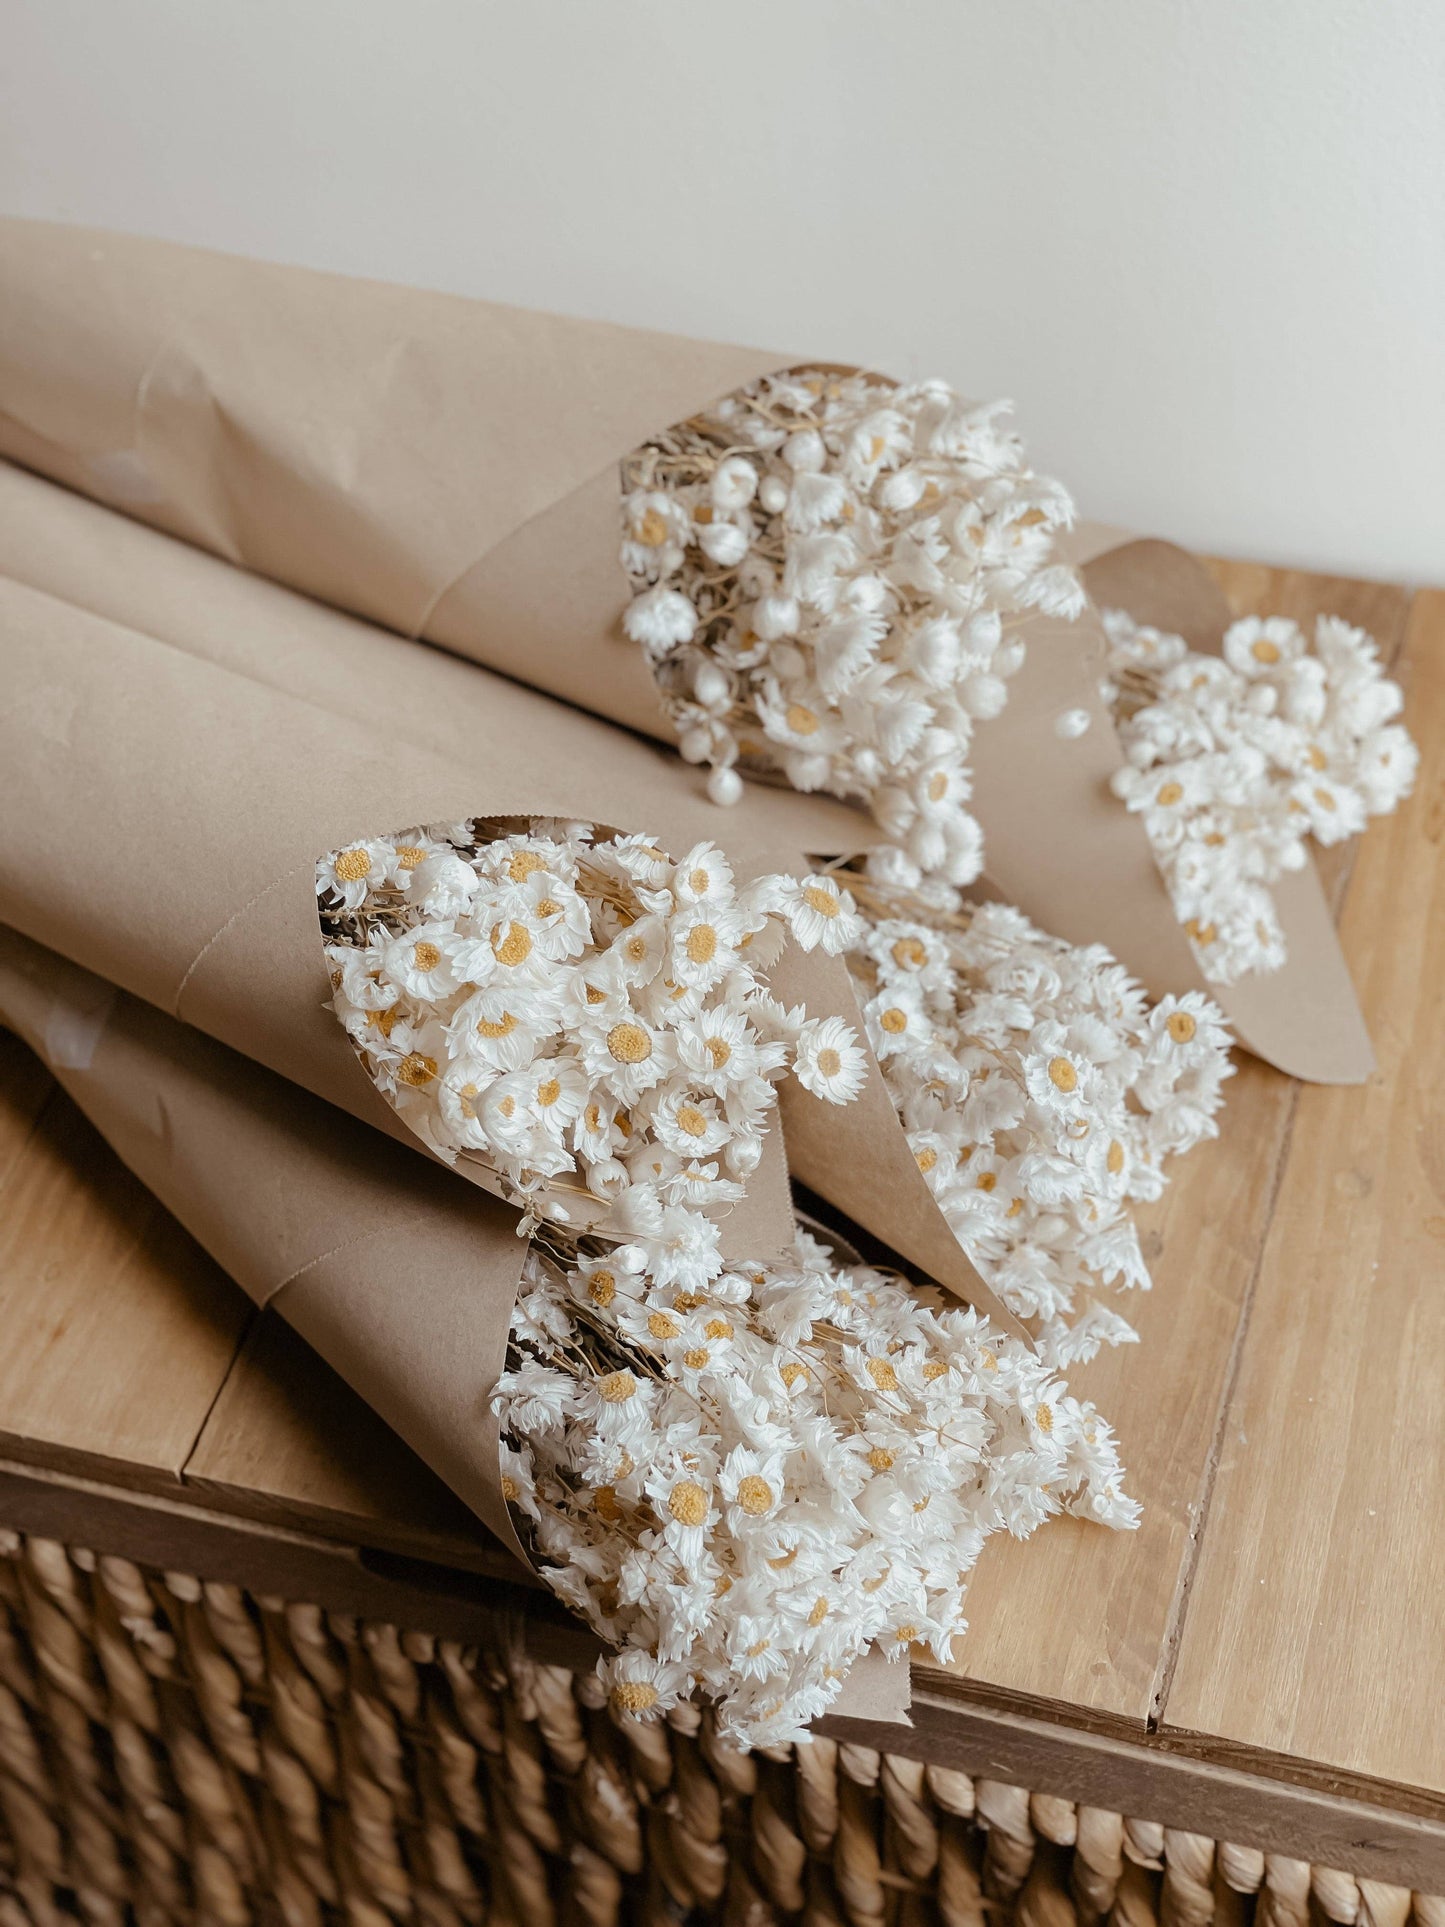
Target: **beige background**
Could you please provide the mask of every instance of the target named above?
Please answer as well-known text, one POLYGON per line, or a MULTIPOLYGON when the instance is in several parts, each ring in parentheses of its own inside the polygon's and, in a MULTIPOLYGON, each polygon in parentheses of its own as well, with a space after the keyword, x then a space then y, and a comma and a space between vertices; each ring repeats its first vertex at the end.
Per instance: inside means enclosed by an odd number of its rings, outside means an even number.
POLYGON ((251 0, 243 7, 202 0, 0 0, 0 211, 96 223, 592 316, 869 362, 1020 398, 1025 432, 1094 514, 1216 550, 1413 580, 1445 573, 1445 10, 1424 0, 749 0, 717 8, 680 0, 251 0))

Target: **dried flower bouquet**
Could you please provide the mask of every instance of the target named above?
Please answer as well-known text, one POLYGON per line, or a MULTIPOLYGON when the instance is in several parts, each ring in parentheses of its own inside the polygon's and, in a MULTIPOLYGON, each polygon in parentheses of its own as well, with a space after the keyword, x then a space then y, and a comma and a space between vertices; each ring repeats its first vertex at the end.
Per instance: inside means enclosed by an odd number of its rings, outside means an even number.
POLYGON ((1282 967, 1286 948, 1269 886, 1308 861, 1307 839, 1327 847, 1362 832, 1370 816, 1390 813, 1410 791, 1419 753, 1397 718, 1403 705, 1402 691, 1383 673, 1376 644, 1365 632, 1333 616, 1318 618, 1312 644, 1296 622, 1280 617, 1236 621, 1225 634, 1222 657, 1193 651, 1181 638, 1137 623, 1123 610, 1107 610, 1102 617, 1110 645, 1104 689, 1127 761, 1114 780, 1115 793, 1143 820, 1175 906, 1207 977, 1221 984, 1282 967))
POLYGON ((980 874, 982 835, 970 811, 969 741, 975 724, 1000 712, 1024 649, 1013 631, 1025 611, 1076 615, 1084 605, 1078 577, 1053 561, 1053 538, 1074 513, 1064 489, 1028 468, 1020 441, 1004 427, 1007 405, 971 406, 940 381, 904 386, 870 374, 806 370, 767 377, 653 438, 623 463, 624 560, 635 590, 623 626, 647 654, 687 760, 710 765, 709 793, 722 804, 741 795, 738 765, 866 804, 890 839, 871 867, 886 882, 912 886, 926 876, 963 886, 980 874))
POLYGON ((317 866, 337 1011, 377 1081, 440 1156, 484 1158, 520 1204, 533 1240, 496 1407, 504 1432, 504 1485, 547 1579, 617 1650, 604 1669, 619 1710, 647 1716, 699 1687, 718 1701, 730 1733, 760 1744, 798 1733, 833 1700, 851 1662, 874 1641, 899 1658, 917 1641, 946 1658, 977 1552, 995 1529, 1023 1534, 1060 1509, 1123 1527, 1135 1522, 1110 1428, 1054 1374, 1130 1328, 1083 1293, 1104 1282, 1147 1283, 1126 1201, 1158 1193, 1162 1158, 1213 1129, 1226 1043, 1216 1012, 1196 995, 1147 1010, 1142 994, 1106 954, 1057 943, 998 905, 954 910, 948 885, 905 896, 855 872, 764 878, 741 889, 710 844, 672 861, 651 841, 538 820, 471 822, 350 846, 317 866), (784 1068, 818 1096, 846 1104, 867 1064, 852 1028, 778 1003, 761 974, 788 939, 843 955, 908 1141, 962 1247, 1037 1335, 1036 1350, 893 1275, 835 1260, 803 1233, 790 1255, 724 1255, 717 1218, 743 1195, 784 1068))

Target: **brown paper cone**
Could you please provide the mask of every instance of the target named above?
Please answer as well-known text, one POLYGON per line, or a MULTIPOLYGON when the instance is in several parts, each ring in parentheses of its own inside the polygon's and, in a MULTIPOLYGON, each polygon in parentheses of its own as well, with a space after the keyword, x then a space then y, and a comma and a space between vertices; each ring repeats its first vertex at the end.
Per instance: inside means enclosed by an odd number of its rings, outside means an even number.
MULTIPOLYGON (((396 638, 224 565, 16 471, 0 470, 0 621, 6 640, 7 701, 0 714, 0 919, 392 1135, 406 1130, 368 1081, 330 1011, 312 876, 316 855, 361 837, 481 814, 555 814, 652 832, 678 851, 712 835, 745 874, 803 867, 799 849, 835 849, 859 817, 829 801, 754 790, 735 811, 716 811, 697 795, 685 765, 618 729, 438 652, 396 638)), ((859 1101, 839 1110, 797 1093, 784 1120, 802 1117, 796 1174, 920 1269, 1016 1333, 1022 1329, 979 1278, 948 1231, 913 1159, 875 1063, 859 1101), (877 1186, 865 1220, 852 1174, 866 1165, 877 1186)), ((772 1166, 723 1225, 724 1242, 744 1256, 767 1257, 792 1231, 774 1133, 772 1166)), ((790 965, 791 991, 819 1012, 858 1015, 844 965, 817 952, 790 965)))
MULTIPOLYGON (((501 1487, 499 1432, 488 1397, 504 1365, 508 1328, 525 1251, 514 1211, 268 1072, 11 930, 0 926, 0 1021, 26 1041, 126 1164, 259 1306, 277 1311, 354 1387, 526 1565, 501 1487)), ((833 1716, 903 1722, 909 1702, 908 1668, 886 1662, 875 1647, 855 1665, 832 1711, 833 1716)))
POLYGON ((253 1063, 8 929, 0 928, 0 1010, 132 1170, 258 1305, 278 1310, 525 1562, 501 1492, 497 1427, 488 1398, 501 1371, 525 1245, 516 1235, 516 1212, 253 1063))

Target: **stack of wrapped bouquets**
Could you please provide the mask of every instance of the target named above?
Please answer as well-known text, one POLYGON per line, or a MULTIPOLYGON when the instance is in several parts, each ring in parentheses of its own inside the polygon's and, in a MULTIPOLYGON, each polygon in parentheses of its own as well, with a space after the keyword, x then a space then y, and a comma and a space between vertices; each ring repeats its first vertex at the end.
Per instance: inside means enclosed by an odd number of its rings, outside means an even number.
POLYGON ((1159 1197, 1171 1162, 1217 1132, 1234 1020, 1256 1053, 1298 1070, 1290 1013, 1308 1002, 1339 1046, 1308 1074, 1354 1078, 1369 1054, 1310 867, 1309 846, 1354 834, 1409 790, 1415 756, 1371 640, 1342 622, 1226 621, 1195 564, 1161 544, 1079 542, 1067 493, 1031 468, 1006 413, 949 389, 133 243, 17 226, 0 236, 9 311, 0 370, 0 612, 14 641, 3 717, 0 1002, 127 1159, 255 1298, 291 1319, 597 1635, 617 1717, 650 1719, 701 1693, 740 1744, 796 1738, 846 1695, 862 1655, 950 1657, 965 1628, 968 1578, 992 1534, 1027 1536, 1060 1512, 1116 1530, 1138 1519, 1111 1426, 1064 1376, 1134 1334, 1128 1304, 1149 1282, 1132 1207, 1159 1197), (1187 601, 1190 641, 1155 619, 1187 601))

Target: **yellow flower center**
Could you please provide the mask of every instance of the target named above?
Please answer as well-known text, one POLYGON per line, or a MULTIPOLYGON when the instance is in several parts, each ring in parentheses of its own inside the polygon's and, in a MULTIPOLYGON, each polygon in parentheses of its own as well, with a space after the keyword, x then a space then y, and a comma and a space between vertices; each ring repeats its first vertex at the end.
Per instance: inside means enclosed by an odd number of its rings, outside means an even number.
POLYGON ((1116 1176, 1122 1172, 1125 1162, 1125 1153, 1122 1144, 1117 1140, 1112 1140, 1108 1148, 1106 1159, 1107 1168, 1110 1174, 1116 1176))
POLYGON ((867 1372, 879 1390, 892 1392, 898 1389, 898 1378, 894 1367, 888 1360, 874 1357, 867 1362, 867 1372))
POLYGON ((705 895, 709 885, 709 876, 707 870, 701 867, 696 867, 689 873, 688 882, 690 889, 697 895, 705 895))
POLYGON ((368 1014, 368 1024, 378 1029, 385 1038, 389 1038, 400 1014, 396 1006, 385 1010, 373 1011, 368 1014))
POLYGON ((588 1131, 597 1132, 601 1127, 602 1119, 599 1105, 593 1103, 586 1107, 584 1113, 584 1122, 588 1131))
POLYGON ((593 1272, 588 1281, 587 1290, 589 1298, 600 1307, 604 1308, 610 1305, 615 1298, 616 1288, 615 1275, 609 1271, 604 1269, 593 1272))
POLYGON ((785 1384, 790 1390, 798 1383, 807 1379, 809 1375, 808 1370, 804 1365, 796 1362, 789 1362, 784 1364, 779 1368, 780 1376, 785 1384))
POLYGON ((1324 770, 1328 764, 1328 759, 1324 751, 1317 745, 1310 745, 1308 752, 1308 759, 1316 771, 1324 770))
POLYGON ((986 1193, 991 1193, 996 1187, 997 1179, 996 1173, 986 1171, 980 1174, 976 1182, 976 1188, 986 1193))
POLYGON ((757 1475, 748 1475, 740 1481, 737 1491, 737 1501, 744 1511, 752 1516, 759 1516, 768 1511, 774 1502, 773 1490, 765 1480, 757 1475))
POLYGON ((730 1060, 733 1051, 727 1041, 719 1037, 713 1037, 706 1040, 706 1047, 714 1069, 722 1069, 730 1060))
POLYGON ((622 1022, 612 1027, 607 1036, 607 1047, 614 1060, 628 1064, 636 1064, 645 1061, 652 1053, 652 1041, 647 1031, 640 1025, 630 1022, 622 1022))
POLYGON ((335 861, 334 870, 338 880, 344 882, 360 881, 369 875, 371 867, 371 857, 365 849, 355 848, 342 853, 335 861))
POLYGON ((681 1130, 689 1136, 697 1138, 706 1134, 708 1121, 704 1113, 693 1105, 683 1105, 677 1108, 676 1120, 681 1130))
POLYGON ((1197 1022, 1193 1015, 1183 1010, 1174 1011, 1167 1021, 1167 1029, 1172 1039, 1179 1043, 1186 1043, 1192 1040, 1197 1030, 1197 1022))
POLYGON ((894 1632, 894 1638, 900 1643, 909 1644, 918 1638, 918 1630, 916 1626, 910 1623, 896 1628, 894 1632))
POLYGON ((611 1704, 624 1715, 637 1716, 651 1709, 659 1698, 656 1687, 647 1682, 620 1682, 612 1688, 610 1696, 611 1704))
POLYGON ((413 1088, 422 1088, 437 1076, 437 1063, 432 1057, 414 1051, 404 1059, 397 1072, 398 1081, 413 1088))
POLYGON ((614 1486, 607 1485, 598 1488, 593 1495, 593 1503, 596 1513, 606 1522, 616 1522, 622 1515, 622 1508, 617 1498, 614 1486))
POLYGON ((516 1099, 509 1094, 501 1100, 498 1108, 503 1116, 509 1119, 515 1115, 516 1107, 516 1099))
POLYGON ((1178 803, 1182 798, 1184 792, 1181 784, 1176 781, 1169 781, 1162 785, 1156 796, 1156 802, 1162 806, 1169 807, 1178 803))
POLYGON ((874 1447, 867 1453, 867 1462, 874 1471, 886 1471, 892 1468, 895 1462, 895 1455, 884 1447, 874 1447))
POLYGON ((795 703, 788 706, 786 713, 786 726, 795 734, 805 736, 810 735, 816 731, 819 725, 819 719, 815 713, 803 705, 795 703))
POLYGON ((520 1495, 520 1489, 516 1481, 509 1475, 503 1475, 501 1483, 502 1495, 505 1501, 512 1502, 516 1501, 520 1495))
POLYGON ((423 972, 430 972, 436 969, 440 962, 442 953, 437 945, 429 941, 424 940, 416 943, 413 950, 413 957, 416 967, 423 972))
POLYGON ((560 906, 551 897, 545 897, 536 906, 536 915, 543 918, 557 916, 560 912, 560 906))
POLYGON ((532 939, 530 933, 519 923, 512 921, 504 937, 499 930, 493 933, 492 947, 497 960, 505 966, 512 967, 518 966, 528 958, 532 949, 532 939))
POLYGON ((692 1348, 683 1355, 683 1363, 689 1370, 700 1370, 706 1366, 709 1358, 709 1354, 706 1348, 692 1348))
POLYGON ((717 933, 711 925, 700 924, 693 927, 688 933, 685 944, 686 956, 693 965, 705 965, 713 959, 717 949, 717 933))
POLYGON ((817 1067, 823 1076, 831 1078, 838 1075, 842 1067, 842 1061, 839 1052, 831 1047, 826 1047, 818 1053, 817 1067))
POLYGON ((676 1336, 680 1328, 678 1322, 669 1312, 657 1311, 650 1315, 648 1321, 648 1329, 651 1336, 659 1342, 676 1336))
POLYGON ((930 801, 936 802, 941 801, 947 792, 948 784, 947 776, 941 772, 936 772, 929 780, 926 787, 926 792, 930 801))
POLYGON ((705 1335, 710 1339, 716 1341, 731 1339, 734 1335, 734 1328, 727 1320, 720 1318, 714 1318, 708 1322, 705 1328, 705 1335))
POLYGON ((630 962, 639 963, 646 959, 648 947, 644 937, 634 934, 627 941, 624 947, 625 954, 630 962))
POLYGON ((921 968, 927 960, 927 953, 924 944, 915 937, 905 937, 897 940, 891 947, 891 953, 896 963, 902 968, 921 968))
POLYGON ((557 1078, 551 1078, 542 1082, 537 1089, 537 1099, 542 1108, 550 1108, 560 1099, 562 1086, 557 1078))
POLYGON ((700 1527, 706 1519, 709 1507, 706 1491, 695 1481, 683 1480, 674 1487, 668 1497, 668 1509, 678 1522, 689 1527, 700 1527))
POLYGON ((637 1389, 637 1382, 630 1370, 622 1369, 605 1376, 598 1382, 598 1391, 604 1401, 610 1404, 627 1402, 635 1396, 637 1389))
POLYGON ((938 1360, 928 1361, 924 1366, 922 1375, 925 1381, 933 1381, 947 1375, 950 1369, 946 1362, 938 1360))
POLYGON ((545 868, 545 861, 538 853, 526 850, 513 852, 508 864, 508 873, 512 881, 517 884, 525 882, 532 874, 545 868))
POLYGON ((1078 1074, 1074 1065, 1066 1057, 1058 1056, 1051 1060, 1048 1066, 1048 1076, 1056 1088, 1063 1094, 1071 1094, 1076 1090, 1078 1082, 1078 1074))
POLYGON ((668 525, 666 517, 655 507, 650 506, 643 515, 637 527, 637 539, 643 546, 660 547, 666 542, 668 534, 668 525))
POLYGON ((1333 794, 1322 788, 1317 787, 1314 792, 1314 798, 1321 807, 1329 811, 1337 810, 1337 802, 1333 794))
POLYGON ((1277 663, 1280 659, 1281 652, 1276 644, 1265 638, 1260 638, 1251 645, 1251 653, 1255 660, 1267 665, 1277 663))
POLYGON ((804 903, 819 915, 829 919, 835 919, 841 912, 841 901, 835 893, 823 886, 809 883, 803 890, 802 895, 804 903))
POLYGON ((1035 1414, 1035 1422, 1039 1430, 1046 1434, 1051 1434, 1054 1428, 1054 1415, 1051 1408, 1045 1404, 1040 1406, 1035 1414))
POLYGON ((396 847, 395 853, 398 865, 401 869, 409 872, 415 870, 428 854, 422 846, 412 845, 401 845, 396 847))
POLYGON ((925 1174, 935 1168, 937 1161, 937 1153, 930 1147, 926 1147, 915 1154, 915 1161, 919 1170, 925 1174))
POLYGON ((517 1020, 511 1012, 504 1012, 499 1020, 479 1019, 476 1025, 477 1033, 484 1038, 495 1039, 509 1035, 516 1028, 517 1020))
POLYGON ((882 1011, 879 1019, 880 1025, 885 1032, 895 1035, 900 1034, 907 1029, 908 1021, 906 1013, 900 1008, 895 1006, 882 1011))
POLYGON ((807 1623, 811 1627, 815 1628, 823 1623, 828 1615, 829 1609, 828 1603, 825 1598, 819 1597, 810 1612, 807 1623))

